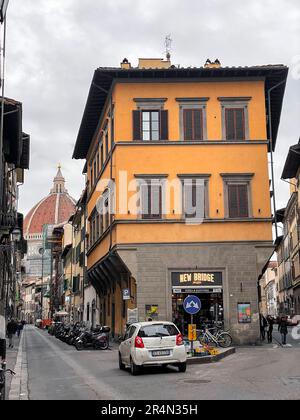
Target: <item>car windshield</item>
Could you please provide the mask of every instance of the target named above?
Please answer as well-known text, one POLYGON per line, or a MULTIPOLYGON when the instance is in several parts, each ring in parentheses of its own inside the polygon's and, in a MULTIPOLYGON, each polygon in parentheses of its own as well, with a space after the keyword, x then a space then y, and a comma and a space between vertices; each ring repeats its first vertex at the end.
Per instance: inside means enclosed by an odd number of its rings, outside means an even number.
POLYGON ((161 337, 176 336, 179 332, 175 326, 171 324, 155 324, 153 325, 145 326, 140 329, 138 335, 140 337, 150 338, 151 337, 161 337))

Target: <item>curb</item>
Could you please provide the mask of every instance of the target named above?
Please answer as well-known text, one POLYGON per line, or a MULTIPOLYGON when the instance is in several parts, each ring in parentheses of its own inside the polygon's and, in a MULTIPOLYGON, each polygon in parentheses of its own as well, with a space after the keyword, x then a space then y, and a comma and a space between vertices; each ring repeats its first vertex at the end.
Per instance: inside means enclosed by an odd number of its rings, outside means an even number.
POLYGON ((187 364, 201 364, 214 363, 219 361, 226 357, 236 353, 236 349, 234 348, 228 348, 223 352, 217 355, 213 356, 194 357, 190 358, 187 359, 187 364))
POLYGON ((8 399, 11 400, 28 400, 28 370, 27 363, 26 350, 23 351, 23 344, 25 329, 24 329, 20 340, 17 358, 16 364, 14 370, 16 374, 12 379, 8 399))

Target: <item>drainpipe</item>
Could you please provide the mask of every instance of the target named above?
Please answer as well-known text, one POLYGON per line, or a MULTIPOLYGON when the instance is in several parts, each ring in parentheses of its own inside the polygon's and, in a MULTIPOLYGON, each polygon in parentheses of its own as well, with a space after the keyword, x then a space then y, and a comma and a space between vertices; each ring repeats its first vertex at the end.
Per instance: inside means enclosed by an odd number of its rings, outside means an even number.
POLYGON ((3 148, 3 135, 4 115, 4 111, 5 99, 4 95, 5 69, 6 47, 6 19, 4 20, 3 41, 3 48, 0 43, 0 51, 2 48, 3 56, 2 63, 0 63, 0 73, 2 69, 1 80, 1 104, 0 125, 0 208, 2 208, 3 198, 3 185, 4 171, 3 148))
POLYGON ((275 219, 275 228, 276 240, 278 237, 278 230, 277 221, 276 208, 275 187, 274 172, 273 151, 272 125, 271 106, 271 92, 278 87, 286 82, 287 81, 283 80, 269 89, 268 90, 268 115, 269 119, 268 123, 269 127, 270 147, 271 163, 271 177, 272 181, 273 199, 274 221, 275 219))

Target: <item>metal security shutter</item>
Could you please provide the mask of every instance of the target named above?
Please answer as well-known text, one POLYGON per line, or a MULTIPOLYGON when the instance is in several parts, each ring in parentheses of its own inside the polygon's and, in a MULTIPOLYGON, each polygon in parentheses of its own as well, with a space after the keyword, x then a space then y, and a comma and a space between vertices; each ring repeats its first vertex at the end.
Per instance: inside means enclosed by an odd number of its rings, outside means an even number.
POLYGON ((168 112, 167 110, 164 110, 160 111, 160 140, 168 140, 168 112))
POLYGON ((142 140, 141 123, 141 111, 135 110, 133 112, 133 140, 142 140))

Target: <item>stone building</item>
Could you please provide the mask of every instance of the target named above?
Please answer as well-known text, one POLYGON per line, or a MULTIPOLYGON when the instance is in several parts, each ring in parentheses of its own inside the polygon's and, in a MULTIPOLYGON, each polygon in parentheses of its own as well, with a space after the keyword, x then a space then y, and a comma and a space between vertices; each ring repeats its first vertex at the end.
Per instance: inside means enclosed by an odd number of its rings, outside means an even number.
POLYGON ((230 328, 236 343, 254 343, 259 340, 259 313, 257 291, 258 278, 273 252, 272 225, 268 165, 268 156, 275 148, 288 69, 282 65, 243 67, 224 67, 218 62, 200 67, 176 67, 167 59, 140 59, 137 67, 132 67, 126 58, 119 67, 98 68, 94 74, 73 155, 77 159, 86 159, 87 185, 87 267, 90 280, 98 293, 100 304, 100 323, 108 324, 115 335, 122 334, 131 310, 137 308, 139 320, 154 319, 175 321, 185 333, 190 319, 183 309, 183 301, 189 293, 197 294, 202 302, 202 309, 194 319, 199 327, 204 321, 223 320, 226 327, 230 328))

